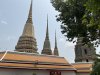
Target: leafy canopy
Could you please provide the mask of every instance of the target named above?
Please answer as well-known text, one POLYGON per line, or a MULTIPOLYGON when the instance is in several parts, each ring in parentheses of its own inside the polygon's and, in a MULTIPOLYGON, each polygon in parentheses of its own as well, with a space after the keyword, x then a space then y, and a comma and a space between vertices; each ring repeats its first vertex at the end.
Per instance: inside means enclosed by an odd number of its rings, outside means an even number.
POLYGON ((92 66, 92 71, 90 75, 100 75, 100 55, 98 54, 97 53, 97 58, 95 62, 94 63, 93 68, 92 66))
POLYGON ((51 0, 51 2, 55 9, 59 12, 61 12, 55 17, 57 17, 57 21, 61 22, 62 26, 61 24, 62 33, 66 36, 68 41, 72 41, 74 42, 76 41, 75 38, 82 37, 84 37, 83 42, 85 43, 89 43, 91 42, 95 44, 96 45, 98 45, 100 41, 99 38, 100 40, 100 1, 98 0, 51 0))

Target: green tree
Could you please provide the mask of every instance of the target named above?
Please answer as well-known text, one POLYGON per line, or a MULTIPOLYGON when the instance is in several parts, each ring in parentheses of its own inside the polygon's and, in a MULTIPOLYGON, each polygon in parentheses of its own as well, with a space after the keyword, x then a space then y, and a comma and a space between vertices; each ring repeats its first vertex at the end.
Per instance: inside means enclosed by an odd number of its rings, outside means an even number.
MULTIPOLYGON (((100 35, 100 31, 98 27, 99 25, 99 23, 97 27, 97 25, 93 25, 94 23, 97 24, 96 22, 100 22, 100 21, 97 21, 97 18, 100 17, 100 10, 99 12, 94 10, 90 5, 91 5, 91 0, 55 0, 51 0, 52 5, 53 5, 58 12, 60 12, 57 16, 57 21, 60 21, 62 25, 61 24, 62 33, 66 36, 68 41, 74 41, 72 42, 76 41, 75 38, 82 37, 84 37, 83 42, 85 43, 89 43, 91 42, 97 44, 95 45, 99 44, 100 40, 99 41, 100 37, 99 39, 100 35), (93 10, 95 13, 94 15, 93 10)), ((94 6, 98 6, 97 4, 93 2, 96 5, 94 6)), ((92 0, 92 1, 96 1, 94 0, 92 0)), ((98 1, 100 2, 99 0, 98 1)))
POLYGON ((93 69, 91 70, 93 70, 90 75, 100 75, 100 55, 97 55, 97 58, 95 62, 94 61, 93 69))
POLYGON ((83 22, 86 26, 87 25, 89 35, 90 41, 95 41, 96 46, 97 45, 100 44, 100 0, 88 0, 85 5, 86 7, 86 11, 84 16, 83 17, 83 22))
POLYGON ((79 36, 83 36, 81 35, 87 36, 86 30, 86 26, 82 24, 82 18, 85 13, 85 6, 82 6, 87 2, 84 0, 70 0, 66 1, 62 0, 53 0, 51 1, 56 10, 60 12, 60 13, 57 17, 57 21, 60 21, 62 23, 61 27, 63 35, 64 33, 66 37, 67 35, 68 40, 71 41, 75 38, 79 36))

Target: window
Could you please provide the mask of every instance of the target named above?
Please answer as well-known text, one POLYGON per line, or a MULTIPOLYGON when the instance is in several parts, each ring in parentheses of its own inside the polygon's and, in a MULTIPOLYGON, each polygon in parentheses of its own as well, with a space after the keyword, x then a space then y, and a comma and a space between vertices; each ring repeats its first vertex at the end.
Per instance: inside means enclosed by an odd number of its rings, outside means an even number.
POLYGON ((87 50, 85 48, 84 52, 87 56, 87 50))
POLYGON ((88 58, 87 60, 86 58, 86 62, 89 62, 88 58))
POLYGON ((51 70, 50 75, 61 75, 61 72, 59 71, 52 71, 51 70))

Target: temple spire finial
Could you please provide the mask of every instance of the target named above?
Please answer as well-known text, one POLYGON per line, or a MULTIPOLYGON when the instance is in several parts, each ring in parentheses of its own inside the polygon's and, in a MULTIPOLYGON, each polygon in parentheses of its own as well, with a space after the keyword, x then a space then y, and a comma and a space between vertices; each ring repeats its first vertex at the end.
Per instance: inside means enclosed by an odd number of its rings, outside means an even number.
POLYGON ((30 36, 35 37, 34 28, 32 18, 32 4, 33 0, 31 0, 31 4, 30 5, 28 17, 26 23, 24 27, 23 34, 21 35, 26 36, 30 36))
POLYGON ((31 0, 31 3, 29 13, 28 18, 32 18, 32 10, 33 0, 31 0))
POLYGON ((56 33, 56 29, 55 31, 55 48, 57 48, 57 42, 56 33))
POLYGON ((48 13, 47 15, 47 27, 46 34, 46 38, 49 38, 49 34, 48 23, 48 13))
POLYGON ((49 35, 48 22, 48 14, 47 17, 47 24, 46 35, 44 43, 42 52, 40 53, 43 54, 52 55, 51 45, 50 44, 49 35))
POLYGON ((55 46, 54 51, 54 55, 59 56, 59 54, 57 44, 57 40, 56 33, 56 29, 55 31, 55 46))

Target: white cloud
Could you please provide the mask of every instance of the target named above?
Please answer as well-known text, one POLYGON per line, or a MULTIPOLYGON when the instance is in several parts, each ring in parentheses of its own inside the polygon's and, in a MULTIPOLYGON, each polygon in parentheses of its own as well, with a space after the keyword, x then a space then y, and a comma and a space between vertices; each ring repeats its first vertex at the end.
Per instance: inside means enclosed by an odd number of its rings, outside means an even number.
POLYGON ((7 25, 8 23, 6 21, 2 20, 1 23, 7 25))

